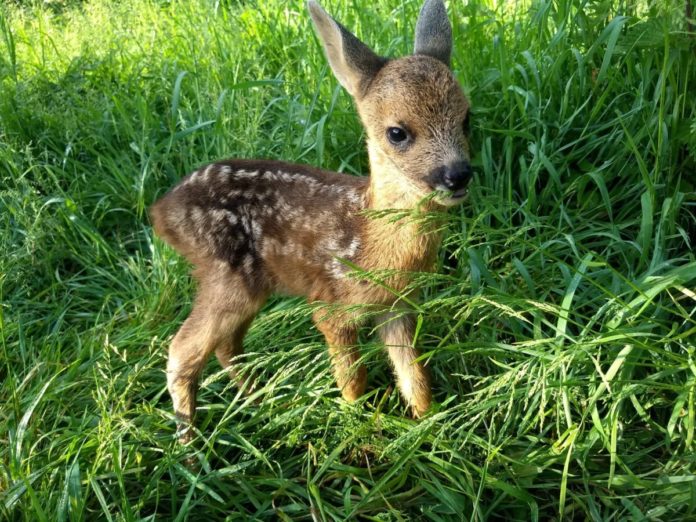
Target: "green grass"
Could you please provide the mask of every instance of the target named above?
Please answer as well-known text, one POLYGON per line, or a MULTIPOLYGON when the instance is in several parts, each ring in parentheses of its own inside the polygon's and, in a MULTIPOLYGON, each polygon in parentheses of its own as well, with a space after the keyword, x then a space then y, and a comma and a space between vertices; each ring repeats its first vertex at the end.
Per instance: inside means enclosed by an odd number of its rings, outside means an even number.
MULTIPOLYGON (((361 404, 344 405, 332 381, 322 339, 311 326, 309 307, 299 300, 273 299, 250 329, 243 369, 261 375, 256 404, 242 396, 211 361, 203 383, 198 417, 201 469, 189 470, 184 463, 192 450, 177 446, 164 373, 167 343, 188 312, 194 290, 184 261, 153 237, 145 209, 195 166, 224 157, 280 158, 360 174, 368 171, 362 131, 349 98, 332 77, 301 2, 97 1, 0 4, 0 519, 17 520, 385 520, 694 520, 696 516, 696 86, 696 37, 687 35, 682 2, 491 2, 449 2, 455 37, 454 70, 472 99, 475 184, 469 202, 451 213, 438 275, 420 275, 419 344, 430 359, 439 407, 420 423, 410 420, 394 389, 389 368, 374 337, 363 336, 371 387, 361 404)), ((382 54, 409 53, 419 1, 332 2, 326 7, 382 54)))

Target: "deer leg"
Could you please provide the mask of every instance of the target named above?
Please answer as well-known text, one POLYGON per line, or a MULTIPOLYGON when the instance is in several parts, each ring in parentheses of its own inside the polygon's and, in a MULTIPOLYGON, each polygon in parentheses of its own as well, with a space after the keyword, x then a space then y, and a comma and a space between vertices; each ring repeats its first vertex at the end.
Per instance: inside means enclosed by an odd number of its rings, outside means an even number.
POLYGON ((195 413, 198 382, 201 373, 212 352, 220 350, 218 356, 227 352, 229 346, 241 346, 241 340, 262 301, 258 296, 252 296, 244 290, 238 278, 216 272, 212 277, 200 281, 200 289, 192 311, 172 341, 167 364, 167 383, 177 419, 177 428, 180 441, 186 443, 192 439, 191 426, 195 413))
MULTIPOLYGON (((254 317, 252 317, 244 321, 241 321, 231 333, 228 339, 220 343, 215 350, 215 354, 221 366, 227 370, 231 380, 235 380, 239 377, 235 368, 234 357, 243 353, 243 340, 254 317)), ((239 383, 239 387, 248 393, 252 390, 252 384, 248 378, 244 378, 239 383)))
POLYGON ((416 361, 420 354, 418 350, 413 347, 414 333, 415 328, 413 319, 409 316, 394 316, 394 313, 385 313, 380 319, 379 334, 386 347, 396 375, 398 386, 403 397, 412 410, 414 417, 421 417, 430 407, 432 397, 429 372, 421 361, 416 361))
POLYGON ((352 403, 363 394, 366 388, 367 376, 366 368, 359 362, 360 354, 357 344, 357 325, 350 325, 343 314, 328 315, 323 311, 316 311, 313 318, 317 327, 325 336, 328 348, 333 371, 337 384, 345 400, 352 403))

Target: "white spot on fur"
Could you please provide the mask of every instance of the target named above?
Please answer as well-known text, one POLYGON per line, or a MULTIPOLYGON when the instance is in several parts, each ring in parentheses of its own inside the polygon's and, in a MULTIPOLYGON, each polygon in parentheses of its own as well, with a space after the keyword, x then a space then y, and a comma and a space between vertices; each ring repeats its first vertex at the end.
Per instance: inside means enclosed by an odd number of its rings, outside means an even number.
POLYGON ((235 177, 242 178, 253 178, 258 176, 258 171, 250 171, 240 170, 236 172, 235 173, 235 177))
POLYGON ((355 255, 360 245, 359 237, 355 237, 351 242, 348 247, 346 257, 351 257, 355 255))
POLYGON ((332 252, 338 254, 339 249, 340 249, 339 245, 338 240, 335 236, 329 236, 326 241, 324 246, 327 251, 332 252))
POLYGON ((209 211, 212 220, 215 224, 219 224, 227 219, 230 212, 226 210, 217 209, 213 209, 209 211))
POLYGON ((328 271, 331 277, 338 280, 345 277, 345 266, 337 259, 333 259, 328 268, 328 271))
POLYGON ((361 203, 362 198, 358 192, 352 189, 348 189, 344 194, 346 198, 347 199, 352 203, 355 205, 360 205, 361 203))
POLYGON ((191 220, 196 232, 196 234, 200 236, 204 234, 206 226, 205 225, 206 220, 204 211, 198 206, 193 206, 191 210, 191 220))
POLYGON ((247 216, 241 215, 239 221, 246 235, 250 234, 250 225, 247 216))
POLYGON ((272 182, 290 184, 301 183, 307 185, 308 195, 314 195, 318 190, 330 186, 324 184, 307 174, 282 171, 272 172, 274 171, 266 171, 262 176, 272 182))
POLYGON ((204 183, 208 183, 210 175, 214 170, 216 166, 213 164, 206 166, 200 180, 204 183))
POLYGON ((350 261, 356 254, 360 245, 359 238, 356 237, 352 239, 348 246, 344 248, 339 248, 338 241, 335 237, 330 237, 327 247, 332 258, 326 268, 330 275, 335 279, 341 279, 345 277, 346 273, 350 271, 350 267, 345 264, 344 260, 350 261))
POLYGON ((254 260, 251 254, 247 254, 244 259, 243 264, 244 268, 247 273, 251 273, 253 270, 253 264, 254 260))
POLYGON ((204 213, 202 209, 198 206, 193 206, 191 209, 191 217, 194 222, 198 223, 204 219, 204 213))
POLYGON ((197 178, 199 175, 199 171, 194 171, 185 181, 177 186, 176 189, 179 189, 185 186, 195 182, 197 178))
POLYGON ((262 228, 258 221, 253 220, 251 223, 252 234, 254 238, 260 238, 262 235, 262 228))

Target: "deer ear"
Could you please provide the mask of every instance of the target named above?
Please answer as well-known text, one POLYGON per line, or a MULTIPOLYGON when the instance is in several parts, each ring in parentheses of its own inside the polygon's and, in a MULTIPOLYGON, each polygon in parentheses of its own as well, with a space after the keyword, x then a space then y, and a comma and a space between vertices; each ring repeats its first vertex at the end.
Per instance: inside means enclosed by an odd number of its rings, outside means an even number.
POLYGON ((452 32, 445 6, 442 0, 426 0, 420 11, 416 26, 415 45, 414 54, 421 54, 430 56, 439 60, 449 67, 452 48, 452 32))
POLYGON ((372 79, 382 66, 386 63, 386 59, 378 56, 373 51, 339 23, 329 16, 319 4, 313 0, 309 0, 307 3, 310 14, 334 74, 343 87, 354 97, 361 97, 372 79))

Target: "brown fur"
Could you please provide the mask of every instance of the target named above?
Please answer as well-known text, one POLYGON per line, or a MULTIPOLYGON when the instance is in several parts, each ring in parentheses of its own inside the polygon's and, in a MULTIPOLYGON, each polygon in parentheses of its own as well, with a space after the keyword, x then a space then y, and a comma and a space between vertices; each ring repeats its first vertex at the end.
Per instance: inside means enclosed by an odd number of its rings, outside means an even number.
MULTIPOLYGON (((430 47, 438 49, 439 56, 417 55, 390 61, 378 57, 324 13, 318 5, 310 1, 310 11, 336 75, 356 99, 357 109, 367 130, 371 178, 360 178, 279 161, 229 160, 208 165, 191 174, 150 209, 155 232, 194 264, 199 287, 193 310, 173 340, 168 360, 168 385, 177 415, 183 424, 182 441, 189 438, 188 426, 194 415, 197 382, 206 360, 215 352, 220 363, 234 375, 233 358, 243 352, 242 340, 255 314, 273 291, 306 296, 309 301, 340 305, 368 304, 383 309, 378 328, 394 367, 401 392, 417 417, 425 413, 431 402, 430 379, 413 343, 414 326, 411 318, 401 312, 402 302, 397 296, 406 290, 409 272, 431 270, 440 241, 439 235, 421 222, 405 218, 397 221, 367 216, 370 210, 403 209, 412 214, 421 214, 439 206, 458 203, 450 197, 431 199, 433 173, 443 165, 468 158, 468 143, 462 124, 469 110, 467 100, 446 64, 448 33, 430 47), (351 275, 347 262, 365 270, 393 270, 384 286, 351 275), (390 143, 384 130, 395 125, 408 130, 411 140, 408 147, 390 143)), ((356 343, 360 317, 344 308, 337 312, 319 308, 313 321, 326 338, 337 383, 347 401, 355 401, 366 389, 366 375, 356 343)), ((449 27, 440 0, 427 0, 419 22, 421 46, 427 50, 434 27, 449 27)))

